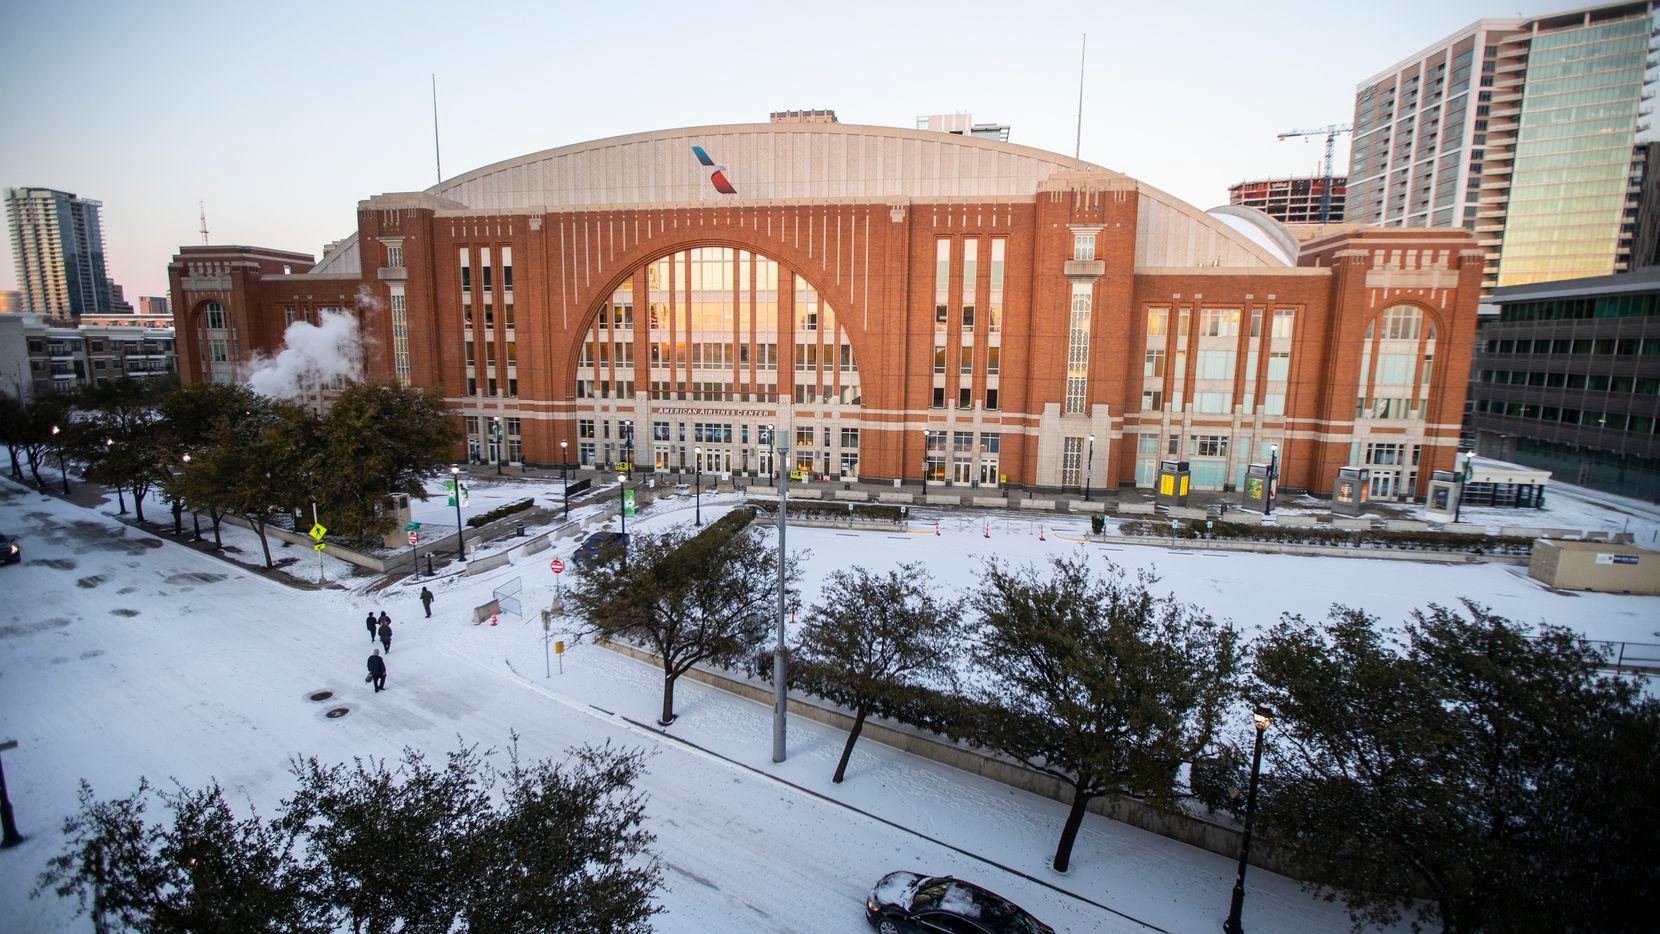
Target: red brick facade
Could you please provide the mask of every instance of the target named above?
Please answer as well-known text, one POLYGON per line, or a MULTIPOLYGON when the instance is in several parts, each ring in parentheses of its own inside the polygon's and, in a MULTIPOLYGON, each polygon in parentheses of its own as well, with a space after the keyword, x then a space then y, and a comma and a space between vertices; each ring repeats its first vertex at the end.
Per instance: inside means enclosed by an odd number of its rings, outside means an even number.
MULTIPOLYGON (((1461 420, 1483 257, 1462 230, 1360 229, 1305 245, 1296 265, 1137 264, 1137 255, 1181 255, 1183 234, 1153 229, 1154 193, 1113 172, 1061 172, 1031 195, 746 200, 742 174, 735 199, 678 204, 475 211, 434 194, 377 196, 359 206, 355 264, 325 261, 312 273, 309 256, 233 247, 184 247, 171 267, 182 379, 212 379, 203 316, 210 300, 225 308, 229 358, 219 371, 242 380, 253 356, 277 351, 288 314, 307 321, 322 307, 349 307, 360 318, 368 379, 404 379, 442 394, 469 423, 482 452, 491 416, 514 420, 517 457, 542 464, 576 459, 586 443, 600 462, 627 418, 634 426, 634 459, 649 467, 647 425, 657 423, 656 462, 678 468, 696 445, 682 423, 723 418, 743 431, 706 444, 735 473, 758 466, 760 425, 812 429, 808 440, 828 439, 813 473, 841 473, 841 428, 857 428, 857 473, 866 479, 917 478, 927 457, 924 430, 942 431, 940 476, 956 484, 962 432, 973 446, 968 461, 997 458, 989 473, 973 470, 963 486, 1003 473, 1011 484, 1042 488, 1129 485, 1148 481, 1147 464, 1163 456, 1210 463, 1214 485, 1232 488, 1244 464, 1279 443, 1284 487, 1328 490, 1338 468, 1382 443, 1379 456, 1400 474, 1394 495, 1422 495, 1431 468, 1451 466, 1461 420), (688 367, 665 363, 670 387, 649 391, 646 266, 659 258, 709 246, 771 259, 780 270, 778 321, 792 322, 790 273, 833 309, 857 360, 858 404, 792 400, 791 331, 780 326, 775 398, 747 361, 725 365, 732 387, 758 395, 697 399, 688 367), (634 398, 578 398, 579 353, 600 310, 624 282, 633 286, 633 333, 607 335, 632 345, 634 398), (1409 338, 1362 348, 1386 308, 1418 308, 1424 327, 1408 380, 1399 380, 1409 338), (1088 296, 1082 412, 1067 412, 1069 339, 1080 282, 1088 296), (461 251, 467 250, 471 300, 511 301, 511 326, 469 331, 463 321, 461 251), (936 252, 940 239, 950 243, 945 375, 936 377, 936 252), (1381 386, 1387 358, 1403 402, 1376 418, 1360 367, 1381 386), (977 321, 963 328, 964 242, 976 250, 977 321), (993 240, 1004 253, 1000 333, 988 332, 993 240), (465 362, 466 340, 495 343, 497 393, 486 395, 485 361, 465 362), (1149 309, 1167 313, 1168 336, 1148 342, 1149 309), (1093 233, 1093 260, 1075 260, 1076 235, 1093 233), (514 341, 516 396, 507 395, 508 337, 514 341), (971 372, 962 374, 958 354, 966 339, 975 347, 971 372), (483 250, 489 250, 497 277, 484 292, 483 250), (987 373, 987 348, 1000 341, 998 373, 987 373), (504 250, 511 253, 511 299, 505 293, 504 250), (1137 243, 1162 236, 1165 254, 1137 243), (579 423, 599 423, 591 438, 579 437, 579 423), (1277 311, 1288 334, 1268 334, 1277 311), (992 381, 998 390, 995 410, 985 406, 992 381), (1432 349, 1426 390, 1420 367, 1432 349), (1270 355, 1281 378, 1270 386, 1270 355), (1166 353, 1156 368, 1148 349, 1166 353)), ((1180 219, 1212 237, 1246 239, 1184 206, 1180 219)), ((746 358, 757 337, 733 336, 746 358)))

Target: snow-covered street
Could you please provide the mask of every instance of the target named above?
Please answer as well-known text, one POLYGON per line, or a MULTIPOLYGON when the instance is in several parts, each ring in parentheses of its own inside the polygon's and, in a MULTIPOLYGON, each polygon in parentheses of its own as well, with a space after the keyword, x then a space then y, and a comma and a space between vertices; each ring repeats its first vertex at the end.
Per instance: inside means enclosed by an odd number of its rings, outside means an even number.
MULTIPOLYGON (((286 765, 293 755, 394 757, 407 745, 438 754, 462 742, 502 748, 516 730, 527 755, 556 755, 575 744, 612 742, 654 750, 644 785, 666 877, 659 931, 863 931, 862 901, 876 878, 892 868, 962 876, 1008 896, 1063 932, 1214 930, 1226 911, 1233 861, 1126 825, 1088 816, 1068 876, 1047 869, 1065 806, 863 740, 842 786, 828 781, 845 734, 798 717, 791 718, 789 761, 770 763, 769 708, 686 680, 676 689, 680 718, 667 735, 655 727, 661 672, 609 651, 578 644, 564 656, 564 673, 547 677, 536 610, 553 595, 549 556, 570 554, 574 539, 485 574, 429 582, 437 596, 433 620, 422 620, 414 582, 370 594, 367 577, 348 580, 353 590, 300 591, 0 479, 0 527, 23 540, 25 563, 0 569, 0 737, 21 741, 4 762, 25 845, 0 855, 0 928, 24 932, 78 929, 70 902, 28 896, 36 874, 59 846, 58 824, 74 807, 77 782, 84 777, 105 797, 129 793, 140 775, 198 785, 216 776, 236 800, 268 810, 291 788, 286 765), (385 608, 394 620, 387 693, 375 696, 364 683, 365 613, 385 608), (525 619, 504 616, 499 627, 471 625, 471 609, 515 576, 522 579, 525 619)), ((1083 549, 1131 568, 1154 567, 1177 593, 1253 630, 1286 609, 1319 616, 1334 595, 1396 621, 1412 606, 1467 593, 1519 618, 1557 621, 1601 638, 1648 638, 1660 599, 1552 595, 1509 568, 1191 552, 1081 544, 1066 523, 1037 540, 1036 523, 1010 517, 990 526, 967 518, 943 522, 940 535, 791 528, 790 546, 812 552, 802 584, 809 601, 835 567, 925 559, 939 581, 955 588, 970 584, 981 557, 1020 562, 1083 549)), ((1244 919, 1250 931, 1345 930, 1343 911, 1304 893, 1290 880, 1253 868, 1244 919)), ((692 519, 691 497, 659 499, 630 530, 692 519)), ((258 561, 252 533, 227 527, 227 542, 258 561)), ((737 498, 704 496, 706 523, 737 498)))

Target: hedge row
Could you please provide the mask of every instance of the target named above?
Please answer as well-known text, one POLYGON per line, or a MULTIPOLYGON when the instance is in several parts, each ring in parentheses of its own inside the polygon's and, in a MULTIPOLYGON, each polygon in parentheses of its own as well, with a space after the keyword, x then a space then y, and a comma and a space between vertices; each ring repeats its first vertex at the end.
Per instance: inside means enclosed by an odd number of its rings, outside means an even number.
MULTIPOLYGON (((870 713, 874 716, 901 723, 974 746, 983 746, 988 708, 980 702, 956 693, 909 684, 885 684, 879 690, 878 698, 870 713)), ((790 688, 850 710, 856 709, 855 693, 845 686, 836 669, 792 656, 789 661, 788 674, 790 688)), ((765 652, 756 654, 751 672, 762 680, 771 682, 773 654, 765 652)))
MULTIPOLYGON (((789 515, 803 518, 844 519, 851 515, 857 518, 873 519, 898 523, 904 516, 899 506, 891 504, 805 501, 791 500, 788 505, 789 515)), ((776 518, 778 506, 776 501, 751 501, 748 505, 764 515, 776 518)))
POLYGON ((466 524, 470 527, 478 528, 503 517, 531 508, 534 504, 534 499, 526 499, 498 507, 468 519, 466 524))
POLYGON ((1249 541, 1288 544, 1483 554, 1530 555, 1534 540, 1524 537, 1484 535, 1480 536, 1452 535, 1427 531, 1348 530, 1325 527, 1284 527, 1272 525, 1255 526, 1217 521, 1209 527, 1192 520, 1130 520, 1119 523, 1120 534, 1131 536, 1249 541))

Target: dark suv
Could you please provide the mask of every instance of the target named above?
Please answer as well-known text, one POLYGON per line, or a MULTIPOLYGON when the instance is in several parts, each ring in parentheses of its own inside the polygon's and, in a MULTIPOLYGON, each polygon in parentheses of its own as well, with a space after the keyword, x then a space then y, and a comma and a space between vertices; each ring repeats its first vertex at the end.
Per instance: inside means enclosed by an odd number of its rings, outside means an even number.
POLYGON ((950 934, 1054 934, 1054 930, 1011 902, 981 887, 949 877, 930 877, 910 872, 892 872, 878 881, 866 902, 866 920, 883 934, 899 934, 903 932, 946 932, 950 934))
POLYGON ((0 532, 0 564, 21 562, 21 548, 18 539, 0 532))
POLYGON ((605 552, 613 548, 627 549, 630 537, 625 533, 610 531, 598 531, 589 535, 576 550, 572 558, 574 564, 579 568, 588 566, 598 561, 605 552))

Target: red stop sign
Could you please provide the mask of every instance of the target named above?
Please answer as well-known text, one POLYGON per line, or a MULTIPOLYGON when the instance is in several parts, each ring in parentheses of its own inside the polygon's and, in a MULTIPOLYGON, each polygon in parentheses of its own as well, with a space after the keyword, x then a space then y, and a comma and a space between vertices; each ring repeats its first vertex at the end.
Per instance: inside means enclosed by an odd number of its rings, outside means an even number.
POLYGON ((557 575, 562 573, 565 567, 563 560, 555 558, 550 561, 550 568, 553 573, 557 575))

